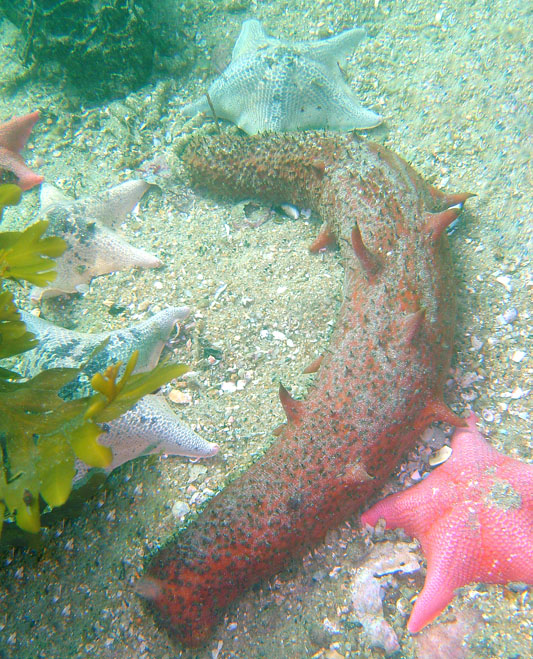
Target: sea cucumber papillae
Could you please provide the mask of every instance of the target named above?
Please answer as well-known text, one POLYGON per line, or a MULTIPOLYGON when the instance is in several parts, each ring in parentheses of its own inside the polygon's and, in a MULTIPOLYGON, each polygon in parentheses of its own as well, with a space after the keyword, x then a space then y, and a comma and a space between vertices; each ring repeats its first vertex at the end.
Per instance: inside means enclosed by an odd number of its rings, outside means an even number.
POLYGON ((454 283, 445 228, 456 218, 468 194, 446 195, 426 183, 406 162, 385 148, 352 136, 327 136, 316 132, 293 135, 226 136, 194 141, 183 156, 193 183, 231 198, 256 197, 266 201, 286 202, 313 209, 326 223, 312 250, 336 240, 345 266, 344 299, 330 344, 319 365, 315 383, 305 401, 296 401, 280 386, 280 399, 287 416, 287 425, 262 458, 209 502, 204 511, 152 558, 138 590, 148 598, 160 624, 185 645, 198 645, 205 641, 226 606, 254 583, 281 570, 291 560, 322 540, 326 532, 356 512, 383 484, 400 459, 429 423, 438 419, 456 425, 465 424, 442 403, 442 388, 450 362, 455 318, 454 283))

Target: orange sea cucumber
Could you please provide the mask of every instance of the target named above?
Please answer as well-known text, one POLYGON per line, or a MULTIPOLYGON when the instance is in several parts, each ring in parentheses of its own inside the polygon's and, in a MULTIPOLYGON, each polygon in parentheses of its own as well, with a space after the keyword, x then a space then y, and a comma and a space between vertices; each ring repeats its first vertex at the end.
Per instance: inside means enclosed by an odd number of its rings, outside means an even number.
POLYGON ((322 540, 326 532, 350 516, 381 487, 402 456, 432 420, 442 420, 455 425, 464 424, 442 401, 442 388, 450 362, 455 319, 454 282, 445 228, 456 218, 468 194, 445 195, 423 181, 407 163, 387 149, 354 136, 330 136, 316 132, 287 135, 265 134, 252 137, 221 136, 192 142, 183 156, 193 182, 217 194, 237 198, 253 196, 266 201, 287 202, 314 209, 326 223, 312 250, 335 240, 340 248, 345 267, 344 299, 328 350, 318 367, 316 381, 305 401, 296 401, 281 387, 280 398, 288 419, 283 431, 261 459, 210 501, 203 512, 151 559, 139 591, 148 598, 160 624, 175 638, 190 646, 205 642, 225 607, 252 584, 281 570, 291 560, 322 540))

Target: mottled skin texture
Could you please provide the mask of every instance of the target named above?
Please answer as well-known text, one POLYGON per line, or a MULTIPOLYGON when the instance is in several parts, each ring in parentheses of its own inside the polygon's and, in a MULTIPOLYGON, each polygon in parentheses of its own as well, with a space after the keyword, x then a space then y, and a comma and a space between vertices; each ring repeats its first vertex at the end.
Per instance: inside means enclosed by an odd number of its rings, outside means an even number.
POLYGON ((445 228, 458 214, 458 209, 430 215, 464 199, 469 195, 445 196, 424 183, 409 165, 388 150, 354 137, 304 133, 293 136, 219 137, 193 143, 183 155, 193 183, 234 198, 253 196, 263 200, 292 203, 314 209, 328 225, 314 249, 336 237, 345 267, 345 296, 331 340, 306 401, 294 401, 282 387, 279 394, 287 415, 287 425, 262 458, 209 502, 204 511, 152 558, 139 592, 149 599, 159 623, 184 644, 197 645, 205 641, 226 606, 252 584, 281 570, 291 560, 322 540, 326 532, 350 516, 381 487, 402 456, 428 424, 436 419, 462 424, 442 403, 441 392, 450 361, 455 315, 454 284, 445 228))

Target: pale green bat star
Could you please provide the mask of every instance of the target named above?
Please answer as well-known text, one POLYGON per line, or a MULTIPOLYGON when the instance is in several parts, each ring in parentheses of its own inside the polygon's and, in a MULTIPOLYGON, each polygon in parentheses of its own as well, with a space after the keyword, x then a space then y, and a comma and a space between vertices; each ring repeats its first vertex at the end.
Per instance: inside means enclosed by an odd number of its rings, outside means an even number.
POLYGON ((45 183, 41 188, 41 217, 49 221, 49 225, 46 235, 61 236, 67 242, 67 249, 56 261, 57 278, 48 286, 43 288, 33 287, 31 294, 31 300, 36 303, 43 298, 84 291, 93 277, 120 270, 125 270, 137 267, 144 268, 161 266, 161 261, 155 256, 126 242, 115 230, 124 222, 127 215, 137 204, 149 186, 144 180, 131 180, 92 196, 77 200, 68 198, 59 189, 45 183))
MULTIPOLYGON (((270 37, 257 19, 244 22, 233 50, 231 64, 209 87, 208 94, 217 117, 229 120, 249 134, 267 131, 284 131, 314 129, 327 129, 343 131, 372 128, 382 123, 382 117, 360 106, 354 93, 343 79, 339 65, 365 36, 364 30, 354 28, 327 39, 311 42, 289 42, 270 37)), ((181 111, 186 116, 193 116, 199 112, 210 112, 209 100, 205 97, 187 105, 181 111)))

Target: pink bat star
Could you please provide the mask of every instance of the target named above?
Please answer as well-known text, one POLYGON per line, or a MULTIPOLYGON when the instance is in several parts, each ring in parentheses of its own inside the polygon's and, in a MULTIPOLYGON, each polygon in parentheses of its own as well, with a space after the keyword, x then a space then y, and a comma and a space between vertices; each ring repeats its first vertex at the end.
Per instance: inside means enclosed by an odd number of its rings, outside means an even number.
POLYGON ((10 120, 0 125, 0 181, 1 179, 1 170, 6 170, 12 172, 18 179, 14 182, 23 190, 27 190, 41 183, 45 178, 37 174, 27 167, 19 153, 26 143, 29 137, 33 127, 39 118, 39 112, 37 111, 20 117, 15 117, 10 120))
POLYGON ((492 448, 476 428, 476 416, 471 412, 467 427, 456 429, 451 446, 453 451, 449 460, 437 468, 423 481, 405 491, 392 495, 377 503, 361 516, 362 523, 374 526, 381 517, 386 521, 386 528, 403 528, 405 532, 418 539, 427 561, 427 573, 424 586, 415 603, 407 627, 411 633, 416 633, 435 618, 451 601, 457 588, 475 582, 502 584, 513 581, 533 584, 533 466, 508 457, 492 448))

